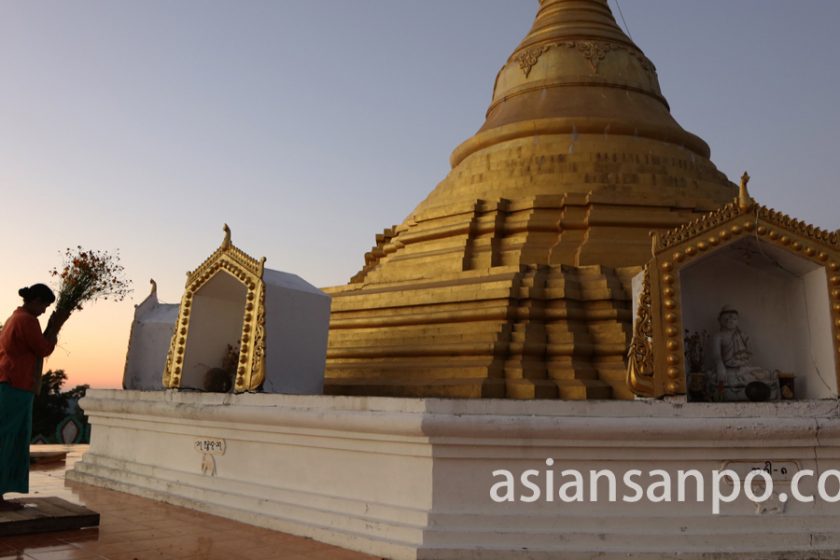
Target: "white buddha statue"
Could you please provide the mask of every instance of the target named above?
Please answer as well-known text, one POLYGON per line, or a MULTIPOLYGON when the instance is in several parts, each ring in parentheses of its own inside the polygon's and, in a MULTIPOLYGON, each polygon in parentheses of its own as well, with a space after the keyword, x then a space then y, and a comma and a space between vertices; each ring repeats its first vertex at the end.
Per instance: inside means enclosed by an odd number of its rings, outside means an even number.
POLYGON ((752 353, 749 347, 749 338, 739 329, 739 312, 730 306, 724 306, 719 315, 720 330, 712 339, 712 349, 715 365, 715 374, 712 381, 712 393, 726 401, 762 401, 779 399, 779 388, 778 373, 752 365, 752 353))

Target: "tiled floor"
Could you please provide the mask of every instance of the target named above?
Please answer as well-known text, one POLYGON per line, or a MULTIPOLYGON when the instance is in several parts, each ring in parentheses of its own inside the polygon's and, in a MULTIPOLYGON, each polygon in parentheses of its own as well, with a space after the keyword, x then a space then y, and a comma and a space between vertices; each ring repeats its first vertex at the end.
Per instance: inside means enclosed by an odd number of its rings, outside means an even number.
MULTIPOLYGON (((330 560, 373 560, 372 556, 342 549, 315 541, 243 524, 203 513, 97 487, 64 481, 64 471, 82 456, 85 446, 72 446, 65 464, 35 467, 30 474, 30 496, 55 496, 83 505, 102 514, 99 529, 91 529, 0 538, 0 560, 67 560, 80 559, 143 560, 195 559, 200 560, 266 560, 270 559, 285 560, 319 559, 330 560)), ((7 499, 21 496, 8 494, 7 499)))

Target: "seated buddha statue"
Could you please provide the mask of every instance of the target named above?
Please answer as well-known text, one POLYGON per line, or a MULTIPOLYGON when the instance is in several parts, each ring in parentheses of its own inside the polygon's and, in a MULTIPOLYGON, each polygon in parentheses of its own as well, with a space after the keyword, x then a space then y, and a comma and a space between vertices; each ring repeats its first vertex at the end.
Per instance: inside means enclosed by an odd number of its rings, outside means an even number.
POLYGON ((712 379, 711 393, 720 400, 729 401, 762 401, 779 399, 779 386, 778 373, 753 365, 752 360, 752 353, 749 347, 749 338, 739 329, 739 314, 737 310, 725 305, 718 316, 720 330, 712 339, 712 352, 715 363, 715 370, 712 379))

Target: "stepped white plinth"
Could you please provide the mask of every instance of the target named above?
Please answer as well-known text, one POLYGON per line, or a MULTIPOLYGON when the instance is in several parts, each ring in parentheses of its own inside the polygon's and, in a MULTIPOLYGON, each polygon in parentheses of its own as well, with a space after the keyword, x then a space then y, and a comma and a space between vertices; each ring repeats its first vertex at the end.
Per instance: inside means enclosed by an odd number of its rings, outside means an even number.
MULTIPOLYGON (((801 469, 840 469, 840 417, 837 400, 754 404, 692 404, 658 401, 594 402, 458 400, 91 390, 81 403, 93 426, 91 448, 66 478, 128 492, 390 558, 415 559, 671 558, 676 551, 684 558, 840 558, 840 503, 780 503, 777 497, 758 505, 742 495, 713 516, 710 489, 712 470, 729 468, 744 474, 769 462, 776 493, 790 491, 790 478, 801 469), (631 492, 620 481, 629 469, 664 469, 676 482, 678 470, 698 469, 706 474, 706 501, 678 503, 675 489, 670 503, 621 503, 621 496, 631 492), (571 479, 560 475, 567 468, 588 475, 590 469, 610 469, 619 477, 618 502, 609 503, 604 479, 596 502, 570 503, 544 498, 551 470, 556 490, 571 479), (516 476, 516 501, 498 503, 491 498, 491 487, 505 477, 492 473, 504 469, 516 476), (518 500, 533 493, 519 482, 522 472, 536 470, 530 480, 541 488, 541 498, 531 503, 518 500)), ((800 483, 801 492, 815 495, 816 477, 800 483)), ((840 492, 838 480, 826 484, 832 495, 840 492)))

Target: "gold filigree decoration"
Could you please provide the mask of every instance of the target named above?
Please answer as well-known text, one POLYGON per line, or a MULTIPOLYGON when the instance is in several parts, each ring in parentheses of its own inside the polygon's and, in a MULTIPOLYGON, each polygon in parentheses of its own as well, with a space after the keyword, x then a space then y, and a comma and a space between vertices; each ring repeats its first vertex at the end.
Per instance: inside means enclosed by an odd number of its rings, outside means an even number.
POLYGON ((527 79, 532 69, 537 63, 542 54, 551 48, 550 44, 549 46, 542 46, 532 47, 523 51, 516 56, 514 60, 519 63, 519 65, 527 79))
POLYGON ((518 63, 527 79, 532 69, 537 63, 542 54, 554 47, 572 48, 578 50, 585 58, 594 72, 598 74, 600 65, 609 53, 613 51, 623 51, 637 60, 640 64, 643 70, 653 77, 656 77, 656 69, 652 62, 640 51, 623 44, 604 41, 584 40, 573 40, 550 43, 545 45, 531 47, 517 54, 513 59, 518 63))
POLYGON ((785 214, 758 204, 747 194, 745 181, 738 198, 716 210, 701 216, 682 226, 664 233, 658 237, 657 250, 662 251, 711 231, 739 216, 749 213, 754 212, 757 220, 761 220, 770 226, 774 226, 811 240, 826 244, 836 249, 840 249, 840 235, 836 232, 827 231, 802 221, 794 219, 785 214))
POLYGON ((722 224, 742 214, 743 213, 739 207, 736 200, 735 202, 727 203, 719 209, 703 215, 677 228, 665 232, 658 237, 658 250, 663 250, 691 239, 717 227, 722 224))
POLYGON ((265 314, 264 303, 265 293, 263 289, 260 296, 254 334, 254 346, 252 364, 252 371, 258 373, 258 375, 252 375, 251 390, 257 390, 259 385, 254 386, 254 381, 259 379, 261 384, 264 379, 265 365, 264 361, 265 355, 265 314))
MULTIPOLYGON (((263 383, 265 370, 263 361, 265 341, 264 333, 265 321, 264 303, 265 299, 265 287, 261 279, 258 283, 248 282, 248 291, 246 295, 245 311, 240 339, 241 343, 240 358, 240 363, 237 369, 234 386, 236 392, 257 391, 263 383)), ((264 266, 265 258, 260 261, 260 267, 264 266)))
POLYGON ((840 250, 840 233, 836 231, 831 232, 817 227, 800 220, 795 219, 785 214, 769 208, 762 206, 757 209, 758 217, 769 224, 782 228, 811 240, 831 246, 832 248, 840 250))
POLYGON ((634 50, 625 48, 625 50, 638 61, 643 69, 650 75, 654 78, 656 78, 657 72, 655 66, 644 54, 639 51, 634 50))
POLYGON ((653 348, 653 326, 651 304, 651 286, 649 270, 645 267, 643 273, 643 286, 636 312, 636 318, 633 335, 628 353, 627 383, 636 393, 651 396, 653 392, 653 386, 652 377, 654 373, 653 348))
POLYGON ((582 53, 590 65, 593 71, 598 73, 600 64, 609 52, 617 49, 620 47, 614 43, 600 42, 584 40, 571 42, 571 46, 575 48, 582 53))
MULTIPOLYGON (((170 343, 170 346, 166 357, 164 371, 163 382, 163 386, 166 388, 172 387, 173 382, 172 379, 174 370, 172 357, 174 348, 174 336, 170 343)), ((176 323, 176 332, 178 327, 176 323)))

